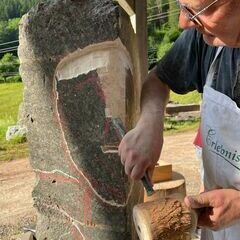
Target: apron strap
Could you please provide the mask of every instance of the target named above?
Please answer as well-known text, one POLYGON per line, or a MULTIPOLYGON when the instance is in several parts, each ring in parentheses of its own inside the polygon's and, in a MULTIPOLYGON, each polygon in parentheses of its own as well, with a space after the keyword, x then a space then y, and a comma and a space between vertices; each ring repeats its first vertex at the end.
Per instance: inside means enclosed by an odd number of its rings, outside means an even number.
POLYGON ((218 48, 215 55, 214 59, 209 69, 208 74, 206 80, 206 84, 207 86, 211 86, 212 82, 214 78, 214 76, 216 71, 215 70, 217 65, 217 61, 216 61, 221 52, 223 48, 222 46, 220 47, 218 47, 218 48))

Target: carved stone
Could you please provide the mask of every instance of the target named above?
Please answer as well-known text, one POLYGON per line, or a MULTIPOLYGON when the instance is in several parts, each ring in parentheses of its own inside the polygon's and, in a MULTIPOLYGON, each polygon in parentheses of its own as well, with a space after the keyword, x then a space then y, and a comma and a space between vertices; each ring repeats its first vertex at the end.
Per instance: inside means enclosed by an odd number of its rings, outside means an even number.
POLYGON ((103 152, 102 147, 106 145, 118 145, 121 139, 121 131, 116 127, 115 120, 121 123, 125 130, 130 129, 134 124, 138 114, 139 95, 141 83, 147 72, 146 55, 146 2, 142 0, 136 4, 132 1, 128 2, 136 12, 137 32, 134 33, 129 17, 126 13, 115 1, 107 0, 57 0, 40 3, 23 18, 20 25, 20 44, 19 51, 21 76, 24 82, 24 120, 28 130, 28 135, 31 163, 37 177, 36 185, 33 192, 34 204, 38 211, 37 240, 55 239, 68 240, 76 239, 99 240, 137 239, 132 222, 132 209, 134 205, 142 200, 142 188, 140 184, 129 181, 125 175, 117 154, 103 152))

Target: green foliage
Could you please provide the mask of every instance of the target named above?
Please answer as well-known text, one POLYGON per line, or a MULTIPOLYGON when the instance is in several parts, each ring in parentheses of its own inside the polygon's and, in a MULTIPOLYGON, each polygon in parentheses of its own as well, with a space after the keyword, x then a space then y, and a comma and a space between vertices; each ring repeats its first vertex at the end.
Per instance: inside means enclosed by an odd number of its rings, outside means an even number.
MULTIPOLYGON (((16 18, 6 21, 0 21, 0 43, 4 43, 13 41, 14 40, 18 39, 18 23, 19 25, 20 18, 16 18)), ((17 43, 14 43, 10 44, 6 44, 2 46, 0 46, 0 58, 4 53, 5 52, 1 53, 1 51, 2 49, 9 50, 10 47, 16 47, 17 43)), ((15 51, 15 55, 16 53, 18 51, 15 51)))
POLYGON ((27 140, 26 136, 16 136, 11 140, 8 142, 11 144, 19 144, 27 142, 27 140))
POLYGON ((178 37, 182 31, 178 27, 178 15, 179 9, 175 1, 169 0, 148 0, 148 49, 149 49, 148 53, 149 63, 150 65, 156 62, 161 59, 170 48, 178 37))
POLYGON ((26 143, 22 143, 27 139, 23 138, 17 138, 9 142, 5 140, 5 135, 8 127, 17 124, 18 109, 23 97, 23 83, 15 83, 7 84, 0 84, 0 103, 1 101, 0 108, 0 160, 9 160, 27 156, 28 152, 26 143))
POLYGON ((2 58, 1 60, 0 58, 0 67, 1 67, 0 69, 2 69, 6 71, 7 70, 14 71, 15 69, 14 65, 12 63, 19 65, 19 61, 17 57, 10 53, 6 53, 2 58))
POLYGON ((163 41, 168 42, 175 42, 176 40, 179 36, 181 32, 179 28, 175 27, 169 27, 167 28, 166 28, 164 37, 163 41))
POLYGON ((14 83, 21 82, 21 78, 20 75, 18 75, 14 76, 6 77, 6 78, 5 82, 8 83, 14 83))
POLYGON ((0 43, 3 43, 8 37, 8 33, 7 28, 8 22, 6 21, 0 21, 0 43))
POLYGON ((21 16, 26 13, 35 5, 42 0, 1 0, 0 3, 0 62, 0 83, 18 82, 22 80, 18 72, 19 62, 17 57, 17 50, 16 50, 18 43, 15 41, 19 39, 18 27, 21 16), (13 54, 4 54, 9 51, 13 54))
POLYGON ((177 118, 173 117, 166 117, 164 123, 164 130, 166 135, 166 133, 168 134, 187 131, 193 130, 196 131, 199 126, 200 122, 200 119, 198 118, 191 118, 187 120, 178 120, 177 118))
POLYGON ((5 21, 6 21, 9 19, 15 18, 19 18, 28 11, 31 10, 29 9, 40 1, 38 0, 1 0, 0 3, 0 20, 5 21))
POLYGON ((169 3, 169 15, 168 20, 169 26, 175 28, 178 24, 178 15, 176 14, 179 10, 179 8, 176 3, 178 1, 173 1, 171 0, 167 3, 169 3))
POLYGON ((174 102, 174 103, 185 104, 194 104, 192 103, 199 104, 201 101, 201 94, 196 91, 194 91, 187 94, 184 94, 184 96, 179 94, 177 94, 173 92, 170 93, 170 100, 174 102))
POLYGON ((0 84, 3 83, 5 83, 6 79, 5 81, 5 78, 0 75, 0 84))
POLYGON ((174 44, 171 42, 163 42, 158 46, 157 55, 157 59, 161 59, 172 46, 174 44))
POLYGON ((8 20, 7 29, 6 29, 9 33, 9 39, 18 39, 18 25, 19 27, 20 18, 12 18, 14 19, 10 19, 8 20))
POLYGON ((2 82, 6 83, 7 82, 17 82, 21 81, 21 78, 18 72, 19 66, 19 60, 17 57, 10 53, 6 53, 0 60, 0 83, 2 82))
MULTIPOLYGON (((41 0, 1 0, 0 3, 0 44, 8 42, 19 39, 18 38, 18 26, 20 19, 21 18, 23 14, 27 13, 32 7, 33 6, 37 4, 41 0)), ((4 48, 10 47, 12 45, 5 45, 4 48)))

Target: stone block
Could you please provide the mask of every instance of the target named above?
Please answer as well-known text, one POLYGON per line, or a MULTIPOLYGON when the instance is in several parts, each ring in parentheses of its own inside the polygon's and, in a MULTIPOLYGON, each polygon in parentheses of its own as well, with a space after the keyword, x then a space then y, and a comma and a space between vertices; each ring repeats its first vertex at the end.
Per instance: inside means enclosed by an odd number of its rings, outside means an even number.
POLYGON ((140 184, 130 181, 125 175, 118 154, 104 154, 101 147, 106 144, 119 144, 121 136, 113 123, 114 118, 120 119, 126 131, 132 127, 137 117, 141 82, 146 73, 147 66, 141 65, 146 59, 146 44, 144 30, 146 30, 146 1, 135 4, 137 32, 133 30, 128 14, 114 1, 108 0, 55 0, 40 3, 22 18, 20 25, 20 38, 19 55, 21 64, 20 71, 24 84, 24 122, 28 130, 28 139, 32 166, 37 176, 37 181, 33 192, 34 204, 38 212, 38 219, 36 229, 36 236, 38 240, 51 239, 59 239, 124 240, 136 239, 136 234, 133 227, 131 215, 133 206, 142 199, 142 188, 140 184))

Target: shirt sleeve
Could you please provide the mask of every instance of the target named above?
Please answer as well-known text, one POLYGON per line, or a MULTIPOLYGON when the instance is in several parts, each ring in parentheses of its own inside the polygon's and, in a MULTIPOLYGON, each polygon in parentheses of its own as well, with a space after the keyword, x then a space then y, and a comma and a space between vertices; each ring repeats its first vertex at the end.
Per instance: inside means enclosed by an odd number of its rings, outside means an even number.
POLYGON ((184 94, 190 91, 197 90, 202 93, 203 82, 202 84, 202 72, 200 66, 201 66, 202 52, 203 48, 200 46, 202 42, 200 35, 196 30, 190 29, 183 32, 165 56, 161 59, 157 65, 157 74, 160 80, 167 84, 171 90, 179 94, 184 94))

